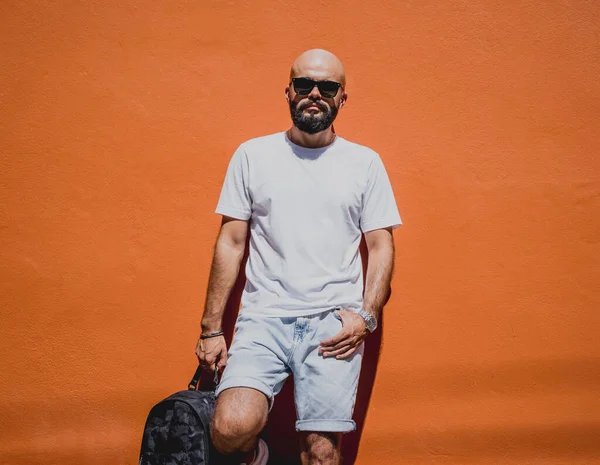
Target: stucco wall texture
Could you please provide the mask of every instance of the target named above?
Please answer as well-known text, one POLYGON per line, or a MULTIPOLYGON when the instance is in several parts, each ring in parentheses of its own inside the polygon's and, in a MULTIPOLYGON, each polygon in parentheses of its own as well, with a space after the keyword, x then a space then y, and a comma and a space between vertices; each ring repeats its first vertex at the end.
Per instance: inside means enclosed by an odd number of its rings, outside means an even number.
MULTIPOLYGON (((320 46, 336 53, 347 65, 349 101, 335 124, 338 134, 378 150, 386 164, 405 224, 396 233, 397 267, 380 341, 369 341, 366 372, 374 375, 374 389, 361 396, 362 430, 347 436, 346 462, 367 465, 432 464, 600 464, 600 139, 600 3, 596 1, 344 1, 110 2, 61 0, 0 3, 1 214, 0 463, 8 465, 136 464, 143 424, 151 405, 186 385, 197 361, 193 355, 219 217, 213 213, 229 158, 242 140, 286 129, 290 121, 283 93, 292 60, 304 50, 320 46)), ((270 441, 280 463, 293 463, 293 440, 278 437, 293 427, 293 408, 270 430, 270 441)))

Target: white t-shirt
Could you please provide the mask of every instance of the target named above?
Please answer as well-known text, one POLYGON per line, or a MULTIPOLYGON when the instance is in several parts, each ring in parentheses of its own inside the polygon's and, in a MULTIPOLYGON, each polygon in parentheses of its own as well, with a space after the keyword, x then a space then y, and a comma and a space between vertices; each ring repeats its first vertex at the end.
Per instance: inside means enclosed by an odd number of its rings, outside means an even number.
POLYGON ((363 287, 362 266, 359 248, 361 233, 382 228, 399 226, 401 221, 387 173, 378 154, 370 149, 338 137, 328 146, 316 149, 300 147, 289 140, 284 131, 244 142, 235 152, 229 165, 216 211, 221 215, 250 221, 250 247, 246 271, 247 280, 242 297, 242 312, 280 317, 309 315, 339 307, 361 309, 363 287))

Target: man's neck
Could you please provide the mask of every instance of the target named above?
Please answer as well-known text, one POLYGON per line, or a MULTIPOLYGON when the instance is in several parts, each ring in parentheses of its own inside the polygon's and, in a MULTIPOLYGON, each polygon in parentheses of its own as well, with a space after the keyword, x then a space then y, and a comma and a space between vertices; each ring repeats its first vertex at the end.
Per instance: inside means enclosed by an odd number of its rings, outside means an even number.
POLYGON ((286 133, 290 141, 299 146, 309 148, 321 148, 330 145, 335 140, 336 136, 332 126, 323 131, 313 134, 309 134, 299 130, 296 126, 292 126, 286 133))

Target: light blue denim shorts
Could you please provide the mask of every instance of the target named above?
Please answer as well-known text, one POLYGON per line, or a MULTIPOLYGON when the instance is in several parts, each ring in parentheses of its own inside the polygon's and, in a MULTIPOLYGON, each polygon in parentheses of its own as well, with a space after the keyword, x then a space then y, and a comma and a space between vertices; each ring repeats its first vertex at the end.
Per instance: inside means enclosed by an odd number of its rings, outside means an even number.
POLYGON ((274 396, 279 393, 287 377, 293 373, 297 418, 296 431, 351 432, 357 427, 352 419, 364 347, 363 343, 352 356, 344 360, 338 360, 334 357, 324 358, 318 353, 321 341, 331 338, 342 329, 342 322, 335 309, 316 314, 302 317, 266 317, 261 315, 240 313, 238 318, 226 368, 216 391, 217 396, 226 389, 237 387, 253 388, 265 394, 271 406, 274 396))

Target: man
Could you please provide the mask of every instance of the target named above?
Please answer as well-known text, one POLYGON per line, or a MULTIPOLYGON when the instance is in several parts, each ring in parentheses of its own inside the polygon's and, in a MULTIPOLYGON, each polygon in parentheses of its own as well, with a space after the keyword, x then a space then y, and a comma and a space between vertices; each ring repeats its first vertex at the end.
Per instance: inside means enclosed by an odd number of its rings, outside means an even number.
POLYGON ((196 353, 201 363, 213 370, 226 368, 217 389, 218 400, 211 431, 215 447, 224 453, 241 453, 241 464, 266 465, 269 451, 258 435, 265 425, 274 398, 291 372, 294 379, 302 464, 340 465, 341 434, 356 429, 352 419, 365 337, 374 330, 389 291, 394 255, 392 229, 401 223, 390 183, 379 156, 371 150, 337 136, 331 124, 347 100, 344 66, 332 53, 322 50, 310 50, 298 57, 291 69, 290 82, 285 91, 293 123, 288 131, 250 140, 239 147, 231 159, 217 209, 224 218, 216 244, 196 353), (246 269, 247 278, 233 342, 228 354, 221 327, 225 304, 237 276, 250 227, 249 258, 246 269), (364 232, 369 254, 364 301, 361 258, 358 247, 364 232))

